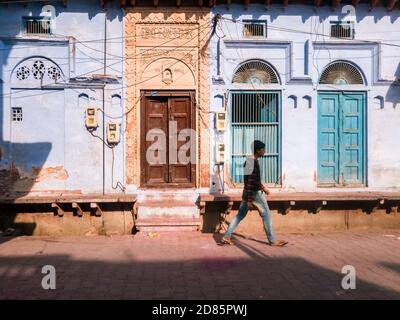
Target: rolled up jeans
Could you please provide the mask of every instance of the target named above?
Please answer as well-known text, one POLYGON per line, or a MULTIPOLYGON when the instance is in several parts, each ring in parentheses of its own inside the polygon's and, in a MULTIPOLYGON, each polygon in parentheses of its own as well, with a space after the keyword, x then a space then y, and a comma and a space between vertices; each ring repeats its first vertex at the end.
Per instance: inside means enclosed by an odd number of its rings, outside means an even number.
POLYGON ((248 192, 251 192, 252 198, 253 200, 251 201, 253 205, 258 211, 263 221, 264 229, 266 234, 269 241, 274 241, 275 237, 272 228, 272 223, 270 215, 270 210, 264 195, 263 195, 262 191, 253 191, 255 192, 247 191, 243 191, 242 200, 237 214, 230 223, 228 229, 225 234, 225 237, 231 237, 234 230, 238 225, 245 217, 247 214, 249 209, 247 203, 247 198, 248 192))

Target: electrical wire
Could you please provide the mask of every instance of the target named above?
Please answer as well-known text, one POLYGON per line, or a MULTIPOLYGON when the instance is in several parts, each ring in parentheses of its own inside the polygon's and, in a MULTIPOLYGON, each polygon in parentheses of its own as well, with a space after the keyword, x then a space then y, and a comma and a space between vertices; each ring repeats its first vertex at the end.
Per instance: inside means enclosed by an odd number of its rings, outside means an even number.
MULTIPOLYGON (((319 50, 313 50, 313 57, 312 61, 316 70, 319 75, 320 71, 317 65, 315 65, 316 58, 315 57, 315 53, 319 50)), ((312 86, 317 86, 310 91, 303 95, 307 95, 317 90, 318 90, 319 82, 312 82, 312 86)), ((321 33, 315 32, 308 32, 311 36, 315 35, 315 41, 317 41, 320 34, 321 33)), ((222 17, 221 20, 226 20, 230 22, 239 23, 243 23, 243 22, 227 18, 222 17)), ((314 30, 317 30, 318 26, 317 28, 318 21, 316 18, 314 21, 314 30)), ((238 49, 236 49, 240 61, 242 61, 245 59, 242 57, 240 57, 238 49)), ((382 48, 380 50, 372 55, 372 57, 373 57, 381 53, 382 48)), ((324 86, 330 87, 334 89, 339 90, 337 87, 331 86, 324 84, 324 86)), ((362 57, 370 60, 371 56, 370 56, 366 57, 362 57)), ((281 75, 285 75, 290 73, 288 72, 284 74, 282 73, 278 73, 281 75)), ((369 100, 373 101, 374 98, 372 98, 368 97, 369 100)), ((283 93, 281 94, 288 97, 289 95, 283 93)), ((229 38, 233 39, 231 33, 229 38)), ((286 58, 282 58, 282 60, 286 60, 286 58)), ((379 43, 373 42, 377 45, 379 43)), ((227 29, 229 33, 229 28, 227 28, 227 29)), ((245 70, 245 72, 247 71, 249 70, 245 70)), ((329 59, 332 60, 332 58, 329 59)), ((292 30, 295 31, 297 30, 292 30)), ((240 39, 239 35, 238 36, 240 39)))
POLYGON ((112 155, 111 172, 111 183, 112 189, 116 190, 117 189, 119 188, 122 192, 126 192, 126 188, 119 180, 114 187, 114 166, 115 160, 114 149, 116 145, 114 144, 111 145, 101 137, 94 134, 93 131, 93 130, 88 129, 88 132, 94 137, 98 139, 107 147, 112 151, 112 155))
MULTIPOLYGON (((105 39, 109 43, 108 39, 119 39, 123 40, 131 38, 138 38, 148 36, 147 34, 139 35, 124 36, 111 38, 105 38, 93 40, 79 40, 78 38, 71 36, 58 34, 54 37, 46 37, 46 40, 52 40, 58 37, 62 39, 71 38, 75 40, 76 42, 81 44, 87 48, 100 53, 104 54, 104 50, 95 48, 86 45, 85 43, 100 42, 101 45, 105 39)), ((192 28, 180 30, 176 34, 180 36, 188 34, 189 32, 201 30, 202 27, 209 25, 210 21, 206 21, 205 23, 201 24, 188 23, 191 24, 196 25, 196 28, 192 28)), ((149 51, 159 46, 164 46, 168 43, 175 40, 179 39, 179 37, 174 37, 176 38, 171 38, 164 42, 154 47, 148 48, 150 49, 143 51, 145 52, 149 51)), ((128 56, 122 56, 116 55, 109 53, 106 54, 122 59, 120 60, 135 59, 128 56)), ((22 49, 37 48, 37 46, 33 45, 31 46, 24 46, 13 48, 14 49, 22 49)), ((49 42, 46 46, 59 46, 59 43, 53 43, 49 42)), ((150 35, 164 34, 166 32, 154 32, 150 35)), ((0 51, 5 50, 9 51, 9 48, 0 48, 0 51)), ((22 38, 22 40, 31 40, 28 38, 22 38)), ((125 42, 121 40, 120 44, 125 44, 125 42)), ((0 35, 0 41, 2 37, 8 37, 0 35)), ((17 40, 21 40, 20 38, 16 38, 17 40)))
MULTIPOLYGON (((175 51, 185 46, 196 38, 202 32, 200 28, 198 31, 198 35, 196 35, 181 45, 168 50, 163 51, 164 55, 175 51)), ((134 56, 139 56, 146 52, 153 50, 170 42, 176 39, 172 38, 161 44, 154 46, 143 51, 134 56)), ((16 93, 23 92, 27 90, 34 89, 38 89, 39 91, 43 87, 36 87, 38 88, 23 89, 12 93, 0 94, 0 97, 6 97, 16 93)), ((141 82, 132 84, 132 85, 109 89, 115 91, 124 89, 144 82, 152 79, 152 77, 141 82)), ((75 77, 76 78, 82 77, 88 74, 93 74, 94 72, 102 70, 105 67, 102 67, 97 69, 83 73, 75 77)), ((107 67, 113 66, 113 65, 121 63, 119 60, 118 62, 107 65, 107 67)), ((54 84, 59 84, 61 85, 66 83, 61 82, 57 82, 54 84)), ((129 73, 131 72, 126 73, 125 71, 124 75, 132 74, 136 72, 129 73)), ((204 26, 210 23, 207 22, 199 26, 204 26)), ((30 95, 29 97, 36 96, 34 95, 30 95)), ((197 50, 197 47, 192 48, 197 50)), ((203 38, 199 42, 205 39, 203 38)), ((18 98, 24 98, 22 96, 18 98)), ((41 95, 40 93, 36 95, 41 95)), ((190 31, 186 31, 187 33, 190 31)))
MULTIPOLYGON (((121 88, 120 88, 114 90, 119 90, 128 88, 142 84, 155 78, 159 77, 159 74, 156 74, 151 77, 138 82, 132 83, 134 84, 127 85, 121 88)), ((141 94, 138 99, 134 102, 131 108, 125 112, 124 112, 123 116, 117 117, 113 117, 114 119, 121 118, 125 116, 135 109, 141 98, 142 98, 143 94, 141 94)), ((178 59, 171 64, 166 67, 166 68, 170 68, 174 66, 176 64, 180 62, 178 59)), ((209 37, 209 32, 199 41, 201 42, 207 37, 209 37)), ((197 47, 194 47, 186 53, 194 51, 198 49, 197 47)), ((163 90, 163 89, 168 86, 166 84, 165 86, 159 89, 159 90, 163 90)), ((180 77, 182 77, 186 74, 184 74, 180 77)), ((198 106, 196 102, 195 106, 198 106)), ((105 112, 102 109, 101 112, 105 112)), ((111 116, 107 116, 110 117, 111 119, 111 116)))
MULTIPOLYGON (((102 67, 82 74, 78 76, 78 77, 86 75, 100 70, 104 68, 102 67)), ((221 20, 225 20, 236 23, 243 23, 240 21, 231 19, 223 17, 221 17, 221 20)), ((309 34, 311 35, 315 34, 316 35, 320 35, 316 32, 312 33, 313 32, 300 32, 303 33, 309 34)), ((113 65, 118 64, 121 62, 119 61, 117 62, 109 65, 106 67, 110 67, 113 65)), ((11 94, 1 94, 0 97, 3 97, 6 96, 11 94)), ((159 46, 154 46, 154 47, 149 49, 147 50, 151 50, 159 46)), ((298 32, 298 30, 292 30, 290 31, 297 32, 298 32)), ((268 27, 271 29, 273 29, 272 25, 268 27)), ((185 32, 193 31, 195 29, 189 29, 191 30, 185 32)), ((175 39, 171 39, 166 42, 166 43, 173 40, 175 39)), ((138 54, 139 55, 143 54, 143 52, 138 54)), ((315 63, 314 59, 313 58, 313 63, 315 63)), ((177 49, 175 48, 170 51, 177 49)), ((207 22, 204 25, 209 23, 207 22)), ((188 41, 190 42, 192 39, 188 41)), ((124 74, 128 74, 130 73, 126 73, 124 74)), ((372 42, 375 43, 376 45, 376 42, 372 42)), ((123 89, 124 87, 120 88, 123 89)), ((116 91, 117 90, 119 89, 115 89, 116 91)), ((315 54, 315 52, 312 53, 315 54)), ((114 89, 110 89, 113 90, 114 90, 114 89)))
MULTIPOLYGON (((273 30, 286 32, 311 35, 316 35, 324 37, 331 38, 331 35, 316 32, 312 32, 302 31, 301 30, 282 27, 279 27, 270 25, 269 24, 268 29, 273 30)), ((378 41, 358 39, 336 38, 334 39, 338 39, 343 40, 350 43, 355 41, 374 44, 379 44, 383 45, 396 47, 400 47, 400 45, 398 45, 391 43, 378 41)), ((224 17, 221 17, 221 20, 226 20, 234 23, 245 24, 245 22, 238 20, 228 18, 224 17)))

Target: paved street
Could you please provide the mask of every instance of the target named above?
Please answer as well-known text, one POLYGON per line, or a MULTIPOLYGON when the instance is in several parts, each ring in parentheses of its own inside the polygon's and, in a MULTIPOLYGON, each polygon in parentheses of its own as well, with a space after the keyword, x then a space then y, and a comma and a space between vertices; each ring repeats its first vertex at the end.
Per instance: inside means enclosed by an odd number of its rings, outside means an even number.
POLYGON ((286 248, 276 248, 265 245, 263 237, 236 236, 236 246, 220 246, 215 243, 221 236, 194 232, 184 233, 162 233, 155 237, 144 234, 130 236, 42 237, 22 237, 10 239, 0 238, 0 299, 84 299, 88 298, 99 299, 107 298, 114 299, 300 299, 305 298, 338 299, 358 299, 367 298, 400 299, 400 231, 373 232, 314 234, 284 236, 291 242, 286 248), (341 270, 344 265, 355 266, 357 278, 355 290, 342 290, 341 285, 342 277, 341 270), (56 270, 56 290, 43 290, 41 286, 42 278, 41 270, 44 265, 53 265, 56 270))

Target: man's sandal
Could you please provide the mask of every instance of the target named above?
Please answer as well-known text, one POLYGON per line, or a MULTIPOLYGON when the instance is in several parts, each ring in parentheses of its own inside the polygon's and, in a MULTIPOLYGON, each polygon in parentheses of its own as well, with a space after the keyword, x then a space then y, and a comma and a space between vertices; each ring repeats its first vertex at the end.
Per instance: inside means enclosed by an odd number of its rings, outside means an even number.
POLYGON ((222 237, 221 242, 223 244, 233 245, 234 243, 230 238, 226 237, 222 237))
POLYGON ((280 240, 278 241, 271 241, 270 240, 269 245, 272 246, 282 247, 288 244, 288 241, 280 240))

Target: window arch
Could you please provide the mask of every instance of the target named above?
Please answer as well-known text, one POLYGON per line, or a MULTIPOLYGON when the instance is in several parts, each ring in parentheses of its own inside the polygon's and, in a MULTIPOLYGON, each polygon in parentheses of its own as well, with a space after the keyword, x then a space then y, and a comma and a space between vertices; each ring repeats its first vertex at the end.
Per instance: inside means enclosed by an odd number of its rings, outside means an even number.
POLYGON ((356 66, 349 62, 345 61, 335 61, 327 66, 322 73, 320 77, 319 84, 328 84, 343 85, 350 84, 348 85, 357 84, 364 84, 364 79, 362 74, 360 70, 356 66))
POLYGON ((43 84, 59 83, 64 81, 64 75, 60 67, 55 63, 51 60, 45 57, 39 56, 35 56, 25 59, 16 65, 12 73, 11 80, 13 84, 21 85, 28 84, 35 84, 39 82, 43 84))
POLYGON ((257 85, 266 84, 278 84, 280 83, 278 74, 272 66, 266 62, 259 60, 252 60, 244 63, 238 67, 233 76, 232 83, 240 83, 257 85))
POLYGON ((288 99, 290 103, 292 108, 297 108, 297 96, 293 95, 289 95, 291 96, 288 96, 288 99))
POLYGON ((80 108, 87 108, 89 105, 89 96, 85 93, 81 93, 80 95, 79 93, 78 100, 78 104, 80 108))
POLYGON ((111 97, 111 106, 112 108, 116 108, 117 109, 122 107, 122 100, 120 95, 118 94, 113 94, 111 97))
POLYGON ((307 107, 310 108, 312 107, 312 97, 308 95, 304 95, 306 96, 303 96, 303 98, 306 102, 307 103, 307 107))

